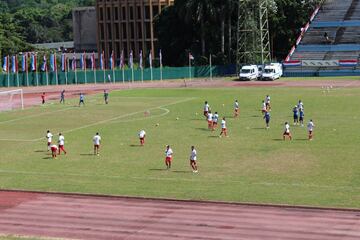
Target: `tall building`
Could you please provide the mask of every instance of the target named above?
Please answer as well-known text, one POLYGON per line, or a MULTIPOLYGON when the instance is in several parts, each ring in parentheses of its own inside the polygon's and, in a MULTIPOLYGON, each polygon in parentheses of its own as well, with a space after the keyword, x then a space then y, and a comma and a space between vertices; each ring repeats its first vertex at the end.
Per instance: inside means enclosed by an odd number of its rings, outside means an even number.
POLYGON ((82 7, 73 9, 72 13, 73 17, 73 27, 74 43, 75 51, 78 52, 86 51, 87 52, 97 51, 97 43, 96 39, 97 34, 96 21, 96 11, 95 7, 82 7))
POLYGON ((134 54, 134 58, 138 58, 141 49, 146 56, 151 51, 153 55, 158 51, 157 41, 157 37, 154 31, 153 20, 162 10, 165 7, 173 4, 175 0, 97 0, 96 8, 97 16, 97 27, 98 31, 97 36, 98 53, 104 51, 107 60, 113 50, 116 58, 119 59, 123 49, 125 57, 127 59, 132 49, 134 54))

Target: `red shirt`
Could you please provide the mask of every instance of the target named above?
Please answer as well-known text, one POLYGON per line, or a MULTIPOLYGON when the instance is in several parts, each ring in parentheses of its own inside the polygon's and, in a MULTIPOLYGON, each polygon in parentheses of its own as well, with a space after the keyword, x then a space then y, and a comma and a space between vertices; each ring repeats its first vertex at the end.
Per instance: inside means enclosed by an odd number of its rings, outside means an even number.
POLYGON ((45 94, 42 94, 41 97, 43 101, 45 98, 45 94))

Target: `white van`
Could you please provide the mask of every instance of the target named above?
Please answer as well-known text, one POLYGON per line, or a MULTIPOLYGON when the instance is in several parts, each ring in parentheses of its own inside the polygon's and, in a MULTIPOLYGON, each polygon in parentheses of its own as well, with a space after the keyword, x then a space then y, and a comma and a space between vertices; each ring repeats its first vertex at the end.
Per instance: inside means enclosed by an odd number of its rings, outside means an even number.
POLYGON ((243 66, 240 71, 239 78, 241 80, 255 80, 259 77, 259 73, 258 68, 256 65, 245 65, 247 66, 243 66))
POLYGON ((272 63, 270 64, 265 66, 265 67, 262 74, 262 80, 270 80, 272 81, 278 79, 283 75, 283 71, 282 66, 280 63, 272 63))

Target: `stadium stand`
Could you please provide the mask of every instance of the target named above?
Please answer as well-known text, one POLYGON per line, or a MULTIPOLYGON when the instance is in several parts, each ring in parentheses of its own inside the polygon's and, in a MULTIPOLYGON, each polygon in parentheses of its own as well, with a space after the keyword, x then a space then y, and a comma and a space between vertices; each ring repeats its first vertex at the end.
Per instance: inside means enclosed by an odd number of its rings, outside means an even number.
POLYGON ((284 62, 285 72, 285 76, 287 71, 293 71, 297 69, 301 66, 302 70, 306 69, 315 75, 321 75, 318 71, 331 70, 350 70, 357 70, 360 54, 360 0, 324 0, 315 10, 308 23, 303 29, 293 48, 284 62), (324 66, 321 61, 331 61, 330 65, 324 66), (314 64, 309 64, 309 62, 314 61, 314 64), (301 64, 307 60, 307 64, 301 64))

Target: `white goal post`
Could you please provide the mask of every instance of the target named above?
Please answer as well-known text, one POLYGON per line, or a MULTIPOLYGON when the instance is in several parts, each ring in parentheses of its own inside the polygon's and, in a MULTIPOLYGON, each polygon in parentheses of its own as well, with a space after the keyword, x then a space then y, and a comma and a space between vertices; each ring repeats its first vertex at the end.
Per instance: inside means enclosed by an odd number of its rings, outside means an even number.
POLYGON ((17 90, 1 91, 0 92, 0 112, 3 111, 7 111, 17 109, 24 109, 24 103, 23 94, 23 90, 21 89, 15 89, 17 90))

